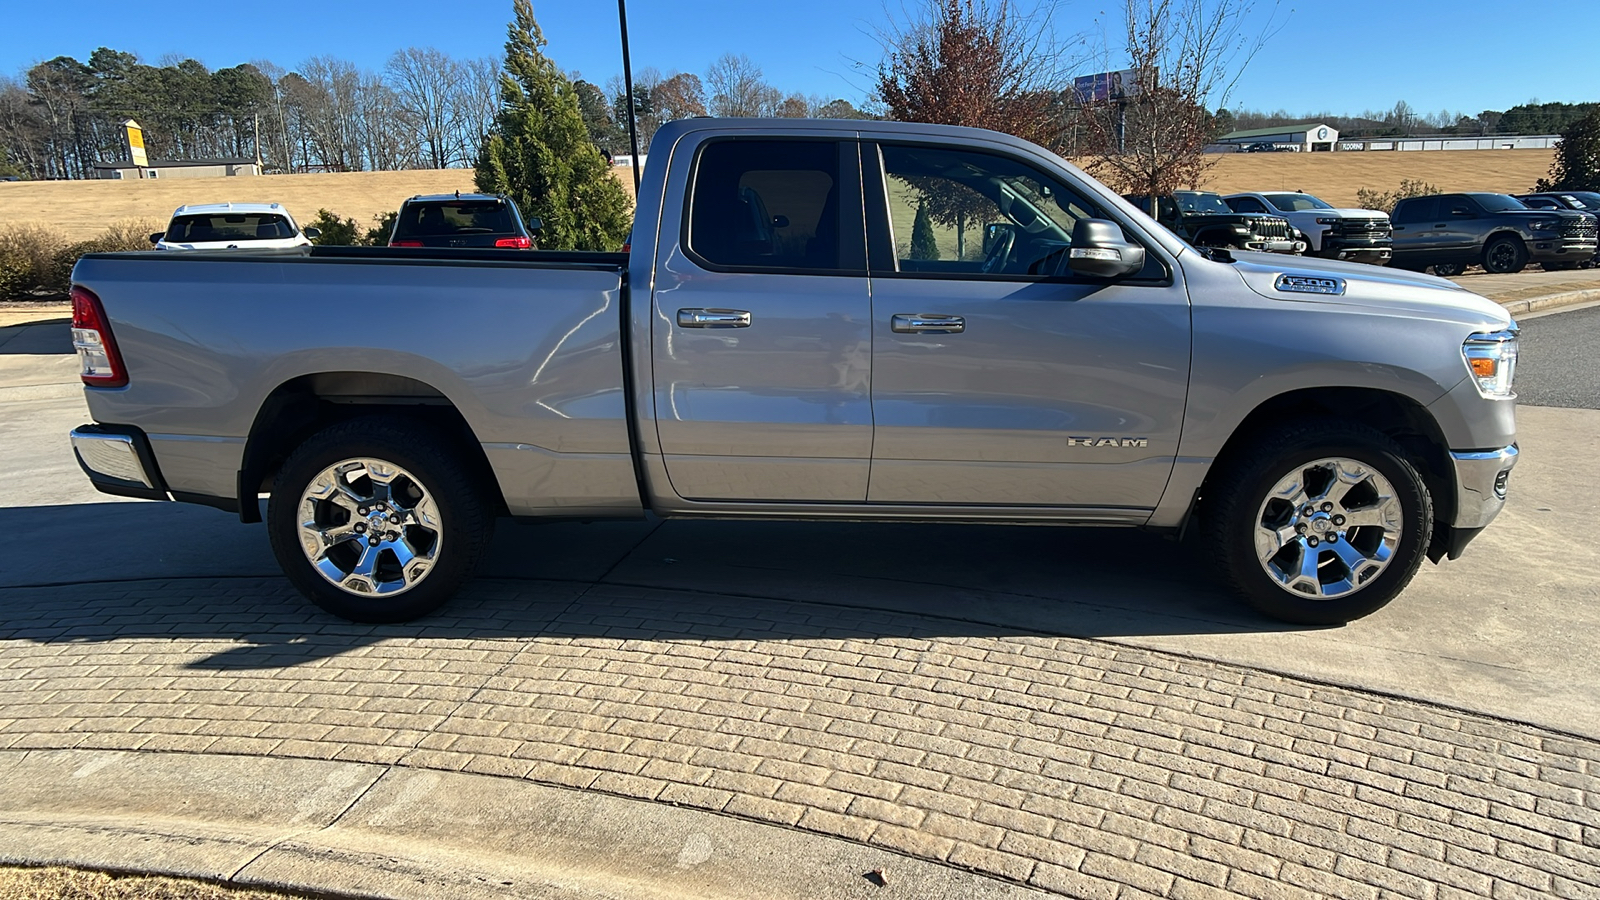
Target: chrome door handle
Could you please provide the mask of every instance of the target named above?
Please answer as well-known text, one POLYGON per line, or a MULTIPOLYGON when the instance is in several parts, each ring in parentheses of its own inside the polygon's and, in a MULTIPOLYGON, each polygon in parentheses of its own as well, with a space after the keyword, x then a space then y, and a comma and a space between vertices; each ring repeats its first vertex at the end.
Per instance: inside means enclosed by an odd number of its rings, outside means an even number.
POLYGON ((891 317, 891 331, 898 333, 946 334, 962 333, 964 329, 964 317, 947 315, 896 314, 891 317))
POLYGON ((744 310, 713 308, 685 308, 677 311, 677 325, 686 328, 740 328, 749 327, 751 323, 751 313, 744 310))

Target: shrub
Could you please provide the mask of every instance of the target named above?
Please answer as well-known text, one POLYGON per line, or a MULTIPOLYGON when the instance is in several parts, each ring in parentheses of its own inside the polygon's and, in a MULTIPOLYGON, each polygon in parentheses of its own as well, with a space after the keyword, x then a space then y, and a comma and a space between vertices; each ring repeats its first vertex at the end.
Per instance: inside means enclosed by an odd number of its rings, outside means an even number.
POLYGON ((1438 187, 1420 180, 1407 179, 1402 181, 1398 189, 1392 192, 1379 192, 1363 187, 1357 191, 1357 207, 1392 213, 1395 206, 1399 201, 1410 197, 1432 195, 1442 193, 1438 187))
POLYGON ((385 213, 374 215, 374 225, 365 233, 364 244, 371 246, 386 246, 395 226, 397 215, 396 210, 385 213))
POLYGON ((320 235, 312 241, 318 245, 360 245, 362 236, 358 223, 352 218, 340 219, 337 215, 326 209, 318 208, 316 218, 302 227, 314 227, 320 229, 320 235))
POLYGON ((0 226, 0 299, 11 299, 27 295, 62 296, 68 292, 72 268, 82 255, 89 253, 151 250, 148 235, 161 226, 149 222, 128 220, 116 223, 100 234, 88 240, 73 243, 60 231, 35 225, 0 226))

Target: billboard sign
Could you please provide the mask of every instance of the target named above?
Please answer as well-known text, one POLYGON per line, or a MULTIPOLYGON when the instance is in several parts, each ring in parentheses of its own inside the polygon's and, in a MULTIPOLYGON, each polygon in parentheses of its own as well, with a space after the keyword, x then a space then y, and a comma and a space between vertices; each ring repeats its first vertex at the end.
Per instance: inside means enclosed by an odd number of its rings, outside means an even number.
POLYGON ((136 121, 130 119, 122 123, 126 130, 127 138, 130 151, 130 158, 135 166, 142 168, 148 167, 148 161, 143 140, 142 129, 136 121))
POLYGON ((1119 101, 1137 96, 1139 92, 1138 70, 1128 69, 1077 77, 1073 81, 1074 93, 1080 103, 1119 101))

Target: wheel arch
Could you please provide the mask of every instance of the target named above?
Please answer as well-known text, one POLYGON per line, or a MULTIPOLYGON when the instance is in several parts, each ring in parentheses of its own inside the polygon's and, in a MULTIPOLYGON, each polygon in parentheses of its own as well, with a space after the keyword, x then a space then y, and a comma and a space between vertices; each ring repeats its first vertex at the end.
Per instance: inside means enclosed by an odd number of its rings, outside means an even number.
POLYGON ((238 476, 239 513, 242 522, 261 522, 257 494, 269 491, 287 456, 309 436, 337 422, 375 414, 395 415, 425 422, 461 452, 473 475, 484 487, 497 515, 504 513, 504 500, 485 453, 465 417, 444 393, 424 381, 393 374, 363 371, 328 371, 299 375, 278 384, 263 400, 249 430, 238 476))

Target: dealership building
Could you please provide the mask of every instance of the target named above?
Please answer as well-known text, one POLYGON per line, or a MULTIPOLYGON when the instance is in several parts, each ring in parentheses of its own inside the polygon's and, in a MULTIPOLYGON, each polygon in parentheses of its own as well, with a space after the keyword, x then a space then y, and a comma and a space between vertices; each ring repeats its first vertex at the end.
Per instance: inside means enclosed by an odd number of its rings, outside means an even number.
POLYGON ((107 180, 136 180, 142 178, 195 178, 261 175, 261 168, 255 160, 243 158, 226 159, 188 160, 175 161, 151 160, 147 166, 140 167, 130 160, 124 160, 96 163, 91 166, 91 178, 107 180))
POLYGON ((1334 151, 1339 140, 1339 133, 1337 129, 1320 122, 1306 122, 1265 128, 1236 131, 1218 138, 1215 143, 1224 152, 1262 143, 1307 152, 1334 151))

